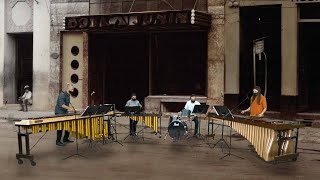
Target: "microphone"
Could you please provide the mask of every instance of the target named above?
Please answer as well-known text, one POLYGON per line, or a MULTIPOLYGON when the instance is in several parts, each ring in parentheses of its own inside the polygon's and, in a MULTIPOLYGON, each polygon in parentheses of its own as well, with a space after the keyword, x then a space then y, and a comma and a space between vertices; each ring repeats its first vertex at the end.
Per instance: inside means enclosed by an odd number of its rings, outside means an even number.
POLYGON ((92 97, 95 93, 95 91, 92 91, 91 95, 92 97))

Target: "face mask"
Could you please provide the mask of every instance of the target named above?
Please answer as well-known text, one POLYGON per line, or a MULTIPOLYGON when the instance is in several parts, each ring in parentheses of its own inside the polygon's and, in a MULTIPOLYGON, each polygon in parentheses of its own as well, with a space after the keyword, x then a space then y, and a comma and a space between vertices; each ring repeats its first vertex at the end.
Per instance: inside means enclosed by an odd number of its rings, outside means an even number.
POLYGON ((132 101, 136 101, 136 99, 132 99, 132 101))
POLYGON ((196 100, 191 100, 192 103, 196 102, 194 101, 196 100))

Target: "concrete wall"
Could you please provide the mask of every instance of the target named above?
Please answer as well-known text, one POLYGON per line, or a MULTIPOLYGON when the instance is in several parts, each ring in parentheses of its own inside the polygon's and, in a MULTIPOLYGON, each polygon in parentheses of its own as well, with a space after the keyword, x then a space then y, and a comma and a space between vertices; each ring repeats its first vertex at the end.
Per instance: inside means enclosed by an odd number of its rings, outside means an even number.
POLYGON ((6 20, 5 11, 6 10, 5 5, 5 1, 0 1, 0 107, 2 106, 4 101, 3 102, 3 97, 4 79, 4 51, 5 41, 4 39, 6 31, 5 20, 6 20))
POLYGON ((226 61, 225 68, 225 93, 230 95, 231 94, 239 94, 240 90, 240 82, 239 84, 240 76, 240 35, 240 21, 239 8, 231 8, 226 5, 225 8, 225 15, 226 19, 225 24, 225 63, 226 61))
POLYGON ((208 11, 212 16, 212 26, 209 32, 208 37, 208 67, 207 90, 208 104, 217 103, 223 103, 223 100, 216 102, 221 96, 224 92, 224 81, 225 67, 224 69, 225 64, 224 51, 225 50, 224 45, 224 33, 225 27, 224 29, 225 24, 224 17, 224 1, 208 0, 208 11))
POLYGON ((298 37, 298 12, 297 5, 292 2, 282 3, 281 15, 282 17, 282 27, 281 42, 282 42, 281 46, 282 52, 281 51, 282 59, 282 67, 281 71, 282 75, 281 80, 281 95, 294 96, 298 95, 298 37))
POLYGON ((9 105, 10 104, 15 103, 17 100, 16 93, 16 89, 15 70, 16 59, 15 46, 15 40, 13 36, 11 35, 5 34, 4 37, 4 45, 5 43, 4 50, 4 72, 3 70, 4 78, 4 87, 3 91, 4 97, 4 101, 7 101, 9 105))
POLYGON ((7 2, 6 5, 6 15, 7 13, 6 23, 7 33, 15 33, 28 32, 32 32, 33 30, 33 5, 34 0, 2 0, 7 2))
POLYGON ((47 110, 49 106, 49 100, 48 96, 49 86, 50 59, 49 57, 50 55, 50 15, 47 6, 50 2, 49 0, 43 0, 34 4, 34 8, 33 11, 34 15, 33 24, 34 25, 33 32, 34 32, 33 37, 33 109, 42 110, 47 110))

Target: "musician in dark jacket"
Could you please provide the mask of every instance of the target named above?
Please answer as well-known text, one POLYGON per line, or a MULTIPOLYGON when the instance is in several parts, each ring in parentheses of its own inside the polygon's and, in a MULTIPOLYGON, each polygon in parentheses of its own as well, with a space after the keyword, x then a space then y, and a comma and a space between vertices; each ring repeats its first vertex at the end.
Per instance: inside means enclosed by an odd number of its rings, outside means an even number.
MULTIPOLYGON (((57 99, 57 102, 55 108, 55 115, 65 115, 69 112, 67 111, 74 111, 74 109, 71 105, 70 107, 70 94, 73 92, 74 88, 72 84, 68 84, 67 86, 67 90, 60 93, 57 99)), ((62 133, 63 130, 57 130, 57 134, 56 145, 61 146, 65 145, 61 142, 62 133)), ((69 132, 65 130, 65 133, 63 138, 63 142, 66 143, 71 143, 74 141, 69 140, 69 132)))

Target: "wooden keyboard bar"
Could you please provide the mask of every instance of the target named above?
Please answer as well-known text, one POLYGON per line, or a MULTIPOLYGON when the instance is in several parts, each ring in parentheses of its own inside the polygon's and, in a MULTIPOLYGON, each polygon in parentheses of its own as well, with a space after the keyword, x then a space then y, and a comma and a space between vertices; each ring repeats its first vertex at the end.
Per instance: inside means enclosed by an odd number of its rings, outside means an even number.
MULTIPOLYGON (((241 135, 247 139, 253 146, 255 150, 260 157, 266 161, 292 160, 296 160, 298 156, 297 149, 299 132, 298 134, 299 129, 305 126, 301 124, 288 123, 270 122, 262 120, 236 117, 234 119, 228 118, 224 118, 211 114, 209 114, 209 121, 218 120, 224 120, 225 125, 229 126, 239 133, 241 135)), ((209 131, 209 122, 208 124, 208 133, 209 131)))

